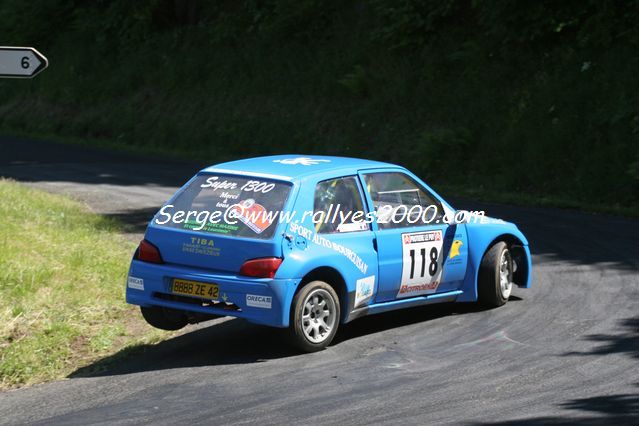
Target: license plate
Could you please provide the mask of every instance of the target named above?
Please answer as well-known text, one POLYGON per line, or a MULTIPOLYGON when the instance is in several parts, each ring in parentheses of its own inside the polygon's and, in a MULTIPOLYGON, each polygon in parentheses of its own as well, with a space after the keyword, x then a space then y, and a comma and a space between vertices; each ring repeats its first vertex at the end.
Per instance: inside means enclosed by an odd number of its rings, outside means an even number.
POLYGON ((179 279, 174 279, 171 286, 171 292, 175 294, 191 296, 213 300, 218 300, 219 288, 217 284, 210 284, 187 280, 179 279))

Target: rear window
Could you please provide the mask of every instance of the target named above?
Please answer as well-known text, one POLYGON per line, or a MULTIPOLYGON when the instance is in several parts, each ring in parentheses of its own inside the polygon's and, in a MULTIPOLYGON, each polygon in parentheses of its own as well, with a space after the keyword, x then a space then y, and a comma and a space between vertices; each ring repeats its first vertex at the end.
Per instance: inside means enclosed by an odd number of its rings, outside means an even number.
POLYGON ((196 177, 188 186, 158 212, 154 219, 154 223, 160 226, 240 237, 267 239, 272 237, 292 185, 287 183, 258 178, 238 176, 204 174, 196 177))

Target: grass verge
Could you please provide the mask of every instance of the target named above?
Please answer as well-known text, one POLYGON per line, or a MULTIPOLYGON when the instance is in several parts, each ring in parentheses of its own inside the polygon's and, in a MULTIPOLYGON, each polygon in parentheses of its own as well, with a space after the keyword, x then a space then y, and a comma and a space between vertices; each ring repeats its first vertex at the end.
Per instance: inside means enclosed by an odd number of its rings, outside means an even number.
POLYGON ((120 228, 117 222, 89 212, 80 204, 70 199, 23 186, 8 180, 0 180, 0 315, 0 390, 62 378, 102 357, 134 345, 159 341, 169 335, 149 328, 135 309, 124 302, 124 284, 128 265, 134 246, 119 234, 120 228))

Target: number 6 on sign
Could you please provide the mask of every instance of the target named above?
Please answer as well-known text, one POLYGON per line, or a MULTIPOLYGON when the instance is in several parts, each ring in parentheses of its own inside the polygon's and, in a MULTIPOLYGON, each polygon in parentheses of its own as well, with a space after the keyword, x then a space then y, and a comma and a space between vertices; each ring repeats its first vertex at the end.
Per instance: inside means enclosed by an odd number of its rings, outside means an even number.
POLYGON ((441 274, 442 256, 440 256, 443 242, 442 233, 441 229, 436 231, 402 234, 403 260, 402 277, 398 297, 407 297, 433 293, 436 291, 440 282, 441 274))
POLYGON ((48 61, 42 54, 35 49, 30 47, 12 47, 0 46, 0 78, 32 78, 43 70, 48 66, 48 61))

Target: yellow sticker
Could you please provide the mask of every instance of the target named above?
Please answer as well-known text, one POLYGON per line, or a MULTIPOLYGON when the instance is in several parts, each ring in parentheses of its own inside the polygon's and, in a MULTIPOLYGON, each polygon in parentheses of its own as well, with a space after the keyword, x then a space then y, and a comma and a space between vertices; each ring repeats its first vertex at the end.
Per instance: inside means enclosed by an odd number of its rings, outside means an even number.
POLYGON ((454 240, 451 247, 449 256, 449 260, 461 255, 460 254, 459 250, 462 245, 463 245, 462 241, 458 240, 454 240))

